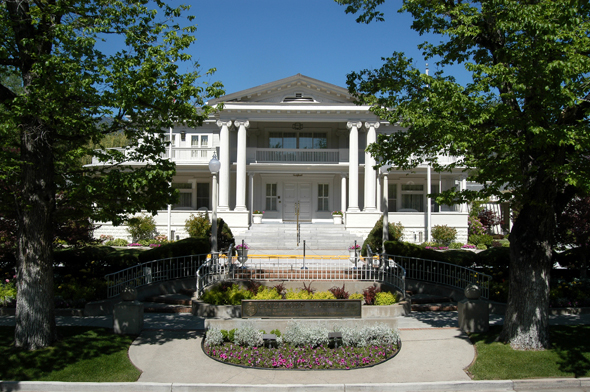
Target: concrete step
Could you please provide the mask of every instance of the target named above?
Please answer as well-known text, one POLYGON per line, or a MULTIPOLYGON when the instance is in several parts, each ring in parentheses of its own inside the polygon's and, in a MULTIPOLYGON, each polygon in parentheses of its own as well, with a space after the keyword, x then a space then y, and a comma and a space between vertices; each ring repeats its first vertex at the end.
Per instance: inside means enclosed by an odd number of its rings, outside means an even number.
POLYGON ((151 302, 144 302, 144 312, 147 313, 191 313, 191 306, 166 304, 151 302))
POLYGON ((419 312, 432 312, 453 311, 457 311, 457 303, 430 303, 428 304, 412 304, 411 307, 412 311, 419 312))

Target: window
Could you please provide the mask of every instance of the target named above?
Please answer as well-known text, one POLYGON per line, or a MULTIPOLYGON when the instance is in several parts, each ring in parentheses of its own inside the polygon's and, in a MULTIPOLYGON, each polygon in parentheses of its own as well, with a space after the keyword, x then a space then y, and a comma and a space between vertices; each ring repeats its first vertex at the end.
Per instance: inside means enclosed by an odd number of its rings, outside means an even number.
POLYGON ((401 188, 402 194, 402 201, 401 210, 411 211, 416 212, 424 212, 424 185, 402 184, 401 188))
POLYGON ((172 183, 172 188, 179 190, 179 198, 178 203, 174 204, 173 207, 174 209, 181 208, 187 209, 188 208, 192 208, 192 196, 193 192, 191 183, 172 183))
POLYGON ((199 145, 199 136, 197 135, 192 135, 191 140, 191 147, 198 147, 199 145))
POLYGON ((330 211, 329 206, 329 184, 318 184, 318 211, 330 211))
POLYGON ((210 183, 197 183, 197 205, 197 209, 204 207, 208 209, 210 204, 209 201, 209 197, 210 183))
POLYGON ((205 148, 208 147, 209 144, 208 143, 209 140, 208 135, 201 135, 201 147, 205 148))
POLYGON ((276 211, 277 209, 277 184, 266 184, 266 197, 265 210, 270 211, 276 211))
POLYGON ((204 149, 208 147, 209 135, 192 135, 191 140, 191 158, 207 158, 207 151, 204 149))
POLYGON ((388 184, 388 212, 396 212, 397 210, 397 184, 388 184))
POLYGON ((435 184, 431 185, 431 193, 433 197, 430 199, 431 207, 431 211, 434 212, 438 212, 440 211, 440 207, 435 201, 435 199, 436 195, 440 193, 438 184, 434 185, 435 184))
POLYGON ((327 149, 328 145, 327 137, 327 133, 323 132, 269 132, 269 148, 278 149, 284 148, 287 149, 327 149))

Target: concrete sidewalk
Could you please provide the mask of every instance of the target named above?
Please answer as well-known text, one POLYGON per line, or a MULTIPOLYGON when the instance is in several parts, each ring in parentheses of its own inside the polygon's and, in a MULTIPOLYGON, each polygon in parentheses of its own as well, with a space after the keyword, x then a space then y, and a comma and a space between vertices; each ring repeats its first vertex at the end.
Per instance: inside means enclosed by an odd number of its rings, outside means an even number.
MULTIPOLYGON (((475 358, 474 348, 464 333, 457 329, 457 312, 413 312, 410 316, 400 318, 399 324, 402 348, 399 354, 391 360, 371 368, 363 369, 324 371, 298 371, 246 369, 218 363, 205 356, 200 346, 204 320, 189 314, 145 314, 144 330, 131 346, 129 352, 130 360, 143 372, 137 383, 52 383, 30 382, 0 382, 0 391, 218 391, 252 391, 265 390, 272 391, 436 391, 537 391, 541 390, 590 391, 590 379, 564 379, 504 381, 471 381, 464 370, 475 358)), ((112 317, 57 317, 57 325, 85 325, 112 328, 112 317)), ((551 324, 590 324, 590 315, 570 315, 566 316, 551 316, 551 324)), ((0 325, 14 325, 14 316, 0 316, 0 325)), ((502 324, 502 318, 491 314, 491 324, 502 324)))

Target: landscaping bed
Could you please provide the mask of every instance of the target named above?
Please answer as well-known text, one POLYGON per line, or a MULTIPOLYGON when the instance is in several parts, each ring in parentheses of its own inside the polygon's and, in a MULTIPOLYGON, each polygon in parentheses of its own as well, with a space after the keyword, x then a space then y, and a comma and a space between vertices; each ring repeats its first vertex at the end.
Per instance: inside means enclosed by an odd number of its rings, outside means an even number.
POLYGON ((385 325, 366 326, 359 328, 340 328, 340 338, 330 340, 328 329, 322 325, 297 322, 291 322, 283 334, 277 330, 271 331, 272 337, 277 338, 273 342, 264 344, 265 331, 256 330, 254 324, 247 324, 235 330, 227 331, 210 328, 202 343, 202 349, 207 356, 219 362, 249 368, 295 370, 345 370, 373 366, 393 358, 402 347, 397 331, 385 325))

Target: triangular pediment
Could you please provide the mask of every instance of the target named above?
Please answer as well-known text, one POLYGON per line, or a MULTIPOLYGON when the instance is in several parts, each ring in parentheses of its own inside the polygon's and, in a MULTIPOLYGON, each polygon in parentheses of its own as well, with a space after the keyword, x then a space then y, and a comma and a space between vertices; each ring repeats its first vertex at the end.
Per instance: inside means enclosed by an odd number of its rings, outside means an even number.
POLYGON ((315 79, 297 73, 296 75, 226 95, 214 100, 209 101, 209 104, 216 104, 222 102, 261 103, 281 103, 296 104, 300 103, 311 104, 315 103, 326 104, 330 103, 353 104, 354 100, 346 89, 338 86, 315 79))

